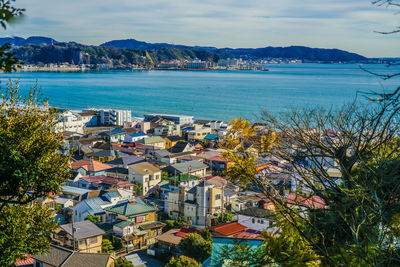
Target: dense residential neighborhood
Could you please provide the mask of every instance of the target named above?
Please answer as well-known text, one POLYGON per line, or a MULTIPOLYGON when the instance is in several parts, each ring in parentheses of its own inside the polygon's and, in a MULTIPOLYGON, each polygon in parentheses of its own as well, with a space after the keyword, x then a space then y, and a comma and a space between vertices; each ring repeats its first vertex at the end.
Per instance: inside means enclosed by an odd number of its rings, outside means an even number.
MULTIPOLYGON (((117 258, 131 259, 132 263, 146 263, 144 259, 165 262, 171 257, 184 254, 180 247, 180 242, 191 234, 211 233, 213 254, 224 244, 229 246, 235 239, 257 244, 263 239, 262 235, 264 231, 274 232, 272 215, 275 209, 274 204, 263 195, 257 188, 245 187, 226 176, 227 171, 234 165, 220 146, 232 126, 221 121, 205 120, 196 120, 191 116, 164 114, 146 114, 143 119, 128 117, 129 110, 91 109, 80 112, 60 111, 55 130, 65 138, 61 153, 72 156, 69 168, 70 178, 62 187, 58 195, 48 196, 40 202, 54 211, 54 218, 60 224, 51 236, 52 248, 47 256, 28 256, 31 262, 44 265, 61 266, 50 262, 55 255, 65 254, 65 260, 72 262, 86 253, 101 253, 92 256, 96 262, 102 262, 102 266, 112 266, 117 258)), ((246 153, 257 156, 257 177, 262 180, 267 173, 273 183, 282 185, 282 194, 291 205, 324 207, 319 198, 302 199, 293 192, 298 189, 294 179, 282 172, 285 160, 261 152, 259 143, 245 144, 246 153)), ((251 139, 258 140, 268 131, 263 124, 256 124, 252 127, 258 131, 251 139)), ((202 262, 203 266, 215 266, 215 255, 210 255, 202 262)))

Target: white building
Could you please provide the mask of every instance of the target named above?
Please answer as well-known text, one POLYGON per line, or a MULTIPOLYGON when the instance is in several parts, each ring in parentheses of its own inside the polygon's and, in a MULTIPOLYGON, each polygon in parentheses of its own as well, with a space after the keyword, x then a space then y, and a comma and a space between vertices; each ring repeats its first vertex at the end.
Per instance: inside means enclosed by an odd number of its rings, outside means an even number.
POLYGON ((134 182, 138 183, 142 185, 142 193, 143 195, 147 194, 148 191, 158 185, 161 181, 161 170, 156 167, 153 165, 147 162, 144 162, 136 164, 130 166, 129 169, 133 171, 134 182))
POLYGON ((271 211, 265 209, 254 207, 250 207, 246 209, 239 212, 238 218, 238 222, 252 230, 263 231, 267 230, 273 232, 277 229, 273 228, 269 228, 271 224, 271 211))
POLYGON ((129 122, 132 121, 132 115, 131 110, 106 109, 101 109, 92 108, 88 109, 84 109, 83 112, 96 112, 98 119, 99 124, 104 125, 116 125, 123 126, 125 122, 129 122))
POLYGON ((83 133, 84 132, 85 122, 79 114, 71 111, 66 111, 64 112, 59 114, 57 121, 55 125, 55 131, 58 132, 70 131, 71 132, 83 133))
POLYGON ((193 124, 193 116, 182 115, 166 114, 150 113, 152 114, 146 114, 144 115, 145 121, 150 121, 155 118, 161 118, 172 121, 176 124, 180 125, 187 124, 193 124))

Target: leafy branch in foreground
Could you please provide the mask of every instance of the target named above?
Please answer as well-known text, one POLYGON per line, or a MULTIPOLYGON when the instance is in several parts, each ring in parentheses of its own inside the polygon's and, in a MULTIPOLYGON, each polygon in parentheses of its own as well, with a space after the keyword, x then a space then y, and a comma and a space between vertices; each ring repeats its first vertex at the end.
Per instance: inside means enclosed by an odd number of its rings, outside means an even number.
POLYGON ((48 107, 47 101, 41 98, 40 91, 36 84, 25 98, 21 96, 18 82, 9 81, 6 88, 2 93, 2 100, 0 104, 0 231, 0 266, 10 266, 16 259, 25 255, 43 252, 48 248, 49 242, 46 237, 55 225, 51 213, 46 211, 41 205, 35 203, 39 198, 58 193, 61 185, 68 177, 68 168, 69 158, 58 152, 61 147, 63 140, 62 136, 54 132, 55 116, 48 107), (14 233, 17 229, 19 233, 14 233))

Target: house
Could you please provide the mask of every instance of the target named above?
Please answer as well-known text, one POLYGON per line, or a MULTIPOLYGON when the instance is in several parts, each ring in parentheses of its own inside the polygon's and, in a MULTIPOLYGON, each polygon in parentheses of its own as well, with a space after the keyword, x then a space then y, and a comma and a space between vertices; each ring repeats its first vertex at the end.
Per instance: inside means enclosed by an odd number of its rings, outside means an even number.
POLYGON ((194 125, 194 126, 185 131, 184 135, 186 136, 186 140, 190 141, 195 140, 200 140, 205 139, 203 138, 212 132, 210 131, 212 131, 210 127, 205 127, 201 125, 195 124, 194 125))
POLYGON ((175 145, 168 149, 169 152, 174 153, 178 153, 194 151, 192 150, 194 149, 189 142, 184 141, 180 141, 175 144, 175 145))
POLYGON ((171 121, 163 120, 162 123, 157 123, 159 124, 158 126, 154 128, 154 135, 161 136, 168 136, 168 135, 172 136, 177 135, 181 135, 181 129, 180 125, 175 124, 171 121))
POLYGON ((79 114, 67 110, 62 113, 58 114, 57 122, 54 127, 56 132, 62 132, 66 131, 79 133, 83 134, 85 125, 86 124, 85 122, 79 114))
POLYGON ((257 193, 253 192, 241 192, 241 194, 235 198, 231 199, 231 207, 232 211, 237 212, 238 212, 249 207, 258 207, 260 202, 262 199, 257 193))
POLYGON ((106 162, 106 164, 116 167, 125 167, 125 168, 131 165, 143 162, 145 162, 145 159, 141 157, 133 155, 128 155, 130 156, 126 156, 119 158, 106 162))
POLYGON ((86 188, 94 190, 105 190, 114 188, 119 189, 124 189, 128 191, 132 191, 133 192, 135 188, 134 184, 130 183, 129 181, 114 177, 112 177, 104 175, 99 175, 95 176, 87 176, 83 177, 77 182, 77 186, 80 188, 86 188))
POLYGON ((223 197, 223 193, 222 189, 207 181, 204 181, 188 190, 184 187, 181 187, 177 190, 168 193, 165 202, 165 210, 170 217, 174 218, 180 216, 185 216, 190 224, 201 226, 211 226, 211 219, 215 217, 214 215, 221 212, 223 204, 222 201, 223 197))
POLYGON ((125 138, 126 133, 125 130, 124 130, 120 128, 115 128, 109 131, 105 131, 101 133, 99 133, 99 136, 102 138, 107 142, 116 143, 123 143, 125 138))
POLYGON ((182 174, 187 174, 195 176, 203 177, 207 175, 207 171, 206 171, 208 166, 203 163, 199 161, 193 160, 194 161, 190 161, 178 163, 168 166, 162 169, 163 171, 167 172, 169 176, 177 175, 182 174))
POLYGON ((176 144, 181 141, 185 141, 185 139, 179 135, 175 135, 171 136, 165 136, 164 139, 166 142, 165 148, 168 149, 172 147, 176 144))
POLYGON ((223 237, 227 237, 232 236, 232 237, 248 229, 247 227, 237 222, 232 222, 228 223, 224 223, 213 226, 207 229, 211 232, 212 236, 223 237))
POLYGON ((35 265, 35 260, 31 255, 27 255, 23 258, 21 258, 15 261, 11 266, 12 267, 34 267, 35 265))
POLYGON ((74 221, 78 222, 86 219, 89 214, 96 215, 100 216, 100 223, 104 223, 107 222, 106 211, 105 213, 104 208, 115 205, 116 204, 124 199, 120 194, 114 191, 110 191, 112 192, 107 192, 101 195, 100 193, 97 197, 89 198, 84 199, 73 207, 74 221))
POLYGON ((199 184, 201 180, 200 181, 200 177, 195 176, 186 174, 179 174, 181 175, 173 176, 168 178, 168 182, 162 185, 160 185, 160 198, 161 200, 165 200, 167 194, 170 192, 178 190, 181 187, 187 187, 188 189, 193 187, 199 184))
POLYGON ((143 132, 137 132, 139 133, 135 133, 127 134, 124 139, 124 143, 128 143, 137 142, 139 140, 148 137, 146 136, 148 135, 143 132))
POLYGON ((222 156, 214 156, 204 161, 210 167, 214 174, 215 173, 220 173, 226 171, 231 165, 232 164, 229 159, 225 158, 222 156))
POLYGON ((70 165, 70 169, 74 172, 79 173, 83 176, 92 175, 105 175, 105 170, 112 168, 112 166, 111 166, 92 159, 88 160, 81 160, 74 162, 73 161, 70 165))
POLYGON ((127 156, 128 155, 120 151, 112 149, 113 148, 107 148, 109 149, 104 149, 96 151, 90 154, 90 157, 95 160, 102 162, 110 161, 115 159, 127 156))
POLYGON ((153 188, 160 182, 161 182, 161 170, 156 167, 153 165, 147 162, 144 162, 136 164, 130 166, 129 169, 133 170, 133 177, 135 182, 141 184, 142 186, 142 193, 143 195, 147 194, 148 191, 153 188))
POLYGON ((55 197, 55 202, 59 205, 61 209, 72 207, 74 204, 72 199, 65 198, 60 196, 56 196, 58 197, 55 197))
POLYGON ((186 237, 187 234, 192 233, 200 233, 199 231, 192 229, 182 228, 180 229, 172 229, 159 236, 156 238, 158 242, 158 247, 162 249, 175 250, 173 249, 177 248, 181 240, 186 237))
POLYGON ((89 267, 114 267, 114 258, 110 254, 102 253, 87 253, 70 250, 65 248, 54 245, 50 245, 50 249, 47 253, 40 255, 33 255, 32 258, 34 259, 36 267, 76 267, 80 266, 89 267))
POLYGON ((110 222, 113 224, 113 233, 121 237, 128 249, 141 249, 153 244, 156 242, 156 237, 160 235, 165 224, 157 221, 156 213, 156 209, 149 205, 135 201, 125 201, 109 207, 105 208, 110 222))
POLYGON ((154 136, 150 137, 146 137, 141 139, 135 142, 137 143, 148 146, 153 146, 157 147, 161 149, 165 149, 165 144, 166 142, 162 137, 158 136, 154 136))
POLYGON ((272 217, 272 212, 268 210, 260 208, 254 207, 249 207, 247 208, 242 210, 238 212, 238 222, 243 225, 249 228, 250 229, 260 231, 266 231, 268 228, 268 231, 276 231, 275 227, 270 229, 272 217))
POLYGON ((56 243, 61 246, 69 248, 75 248, 77 251, 95 253, 101 253, 102 237, 105 232, 89 220, 84 220, 86 221, 77 222, 61 225, 57 227, 52 235, 52 241, 56 243))
POLYGON ((81 201, 84 195, 94 190, 90 190, 76 187, 72 186, 64 185, 62 186, 61 187, 61 191, 63 195, 63 197, 68 198, 79 201, 81 201))

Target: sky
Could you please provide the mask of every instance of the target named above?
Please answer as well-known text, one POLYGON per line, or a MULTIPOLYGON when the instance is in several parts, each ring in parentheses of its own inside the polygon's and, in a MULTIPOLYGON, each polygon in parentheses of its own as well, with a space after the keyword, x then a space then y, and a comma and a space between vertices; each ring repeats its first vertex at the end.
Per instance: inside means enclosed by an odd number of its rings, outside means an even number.
POLYGON ((25 18, 2 32, 0 36, 44 36, 53 38, 59 41, 74 41, 85 44, 97 45, 110 40, 133 38, 137 40, 149 42, 166 42, 176 44, 240 48, 253 48, 271 46, 284 46, 299 45, 322 48, 338 48, 370 57, 400 57, 400 34, 382 35, 375 31, 390 31, 400 24, 399 9, 375 6, 371 4, 371 0, 167 0, 55 0, 17 0, 14 6, 26 8, 25 18))

